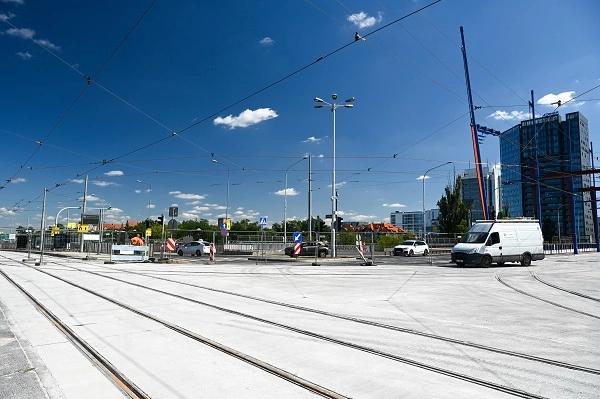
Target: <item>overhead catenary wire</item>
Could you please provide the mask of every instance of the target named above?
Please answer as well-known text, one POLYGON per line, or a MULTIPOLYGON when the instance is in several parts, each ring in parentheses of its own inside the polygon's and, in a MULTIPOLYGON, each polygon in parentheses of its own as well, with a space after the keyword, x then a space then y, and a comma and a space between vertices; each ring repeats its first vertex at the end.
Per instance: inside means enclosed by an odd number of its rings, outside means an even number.
MULTIPOLYGON (((318 58, 314 61, 304 66, 276 81, 254 92, 208 116, 176 132, 172 131, 170 135, 112 158, 103 160, 102 164, 77 174, 77 177, 81 176, 107 164, 112 163, 122 158, 150 147, 168 139, 174 137, 181 137, 181 133, 186 131, 199 124, 204 122, 252 97, 253 97, 284 81, 308 68, 325 59, 332 56, 342 50, 355 43, 355 41, 352 41, 318 58)), ((381 27, 370 33, 371 34, 381 30, 395 23, 411 16, 441 1, 437 0, 412 12, 386 25, 381 27)), ((97 74, 92 78, 86 78, 88 83, 78 98, 81 96, 90 83, 94 81, 97 74)), ((153 1, 151 5, 134 26, 135 28, 147 13, 155 1, 153 1)), ((67 179, 64 184, 72 179, 67 179)), ((122 46, 122 41, 118 47, 122 46)), ((59 56, 58 58, 65 63, 59 56)), ((57 187, 62 184, 56 184, 57 187)), ((130 32, 126 37, 130 36, 130 32)), ((47 48, 45 50, 51 52, 47 48)), ((102 68, 107 64, 105 63, 102 68)))

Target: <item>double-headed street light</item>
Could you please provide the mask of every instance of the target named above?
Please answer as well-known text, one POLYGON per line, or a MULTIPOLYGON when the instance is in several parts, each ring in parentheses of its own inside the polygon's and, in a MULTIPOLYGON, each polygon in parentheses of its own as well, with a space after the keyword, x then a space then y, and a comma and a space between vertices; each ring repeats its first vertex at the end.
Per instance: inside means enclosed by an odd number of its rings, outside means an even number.
POLYGON ((212 162, 215 163, 225 166, 227 169, 227 189, 226 208, 226 215, 225 219, 228 220, 228 215, 229 197, 229 190, 230 182, 229 184, 230 178, 230 169, 229 165, 218 161, 216 159, 212 159, 212 162))
POLYGON ((291 168, 302 161, 309 158, 307 157, 309 156, 304 156, 303 158, 297 161, 288 167, 285 172, 285 180, 284 201, 284 244, 287 243, 287 202, 288 176, 288 172, 290 168, 291 168))
POLYGON ((445 163, 434 167, 429 169, 424 173, 422 177, 423 195, 422 203, 423 211, 423 234, 422 239, 425 240, 426 236, 426 226, 425 209, 426 211, 425 202, 425 181, 427 173, 433 170, 452 163, 452 161, 449 161, 445 163))
POLYGON ((326 106, 332 110, 333 118, 332 150, 332 193, 331 197, 332 203, 331 226, 331 235, 332 257, 336 257, 336 241, 335 237, 337 199, 336 190, 336 115, 336 111, 338 107, 352 108, 354 106, 351 103, 355 101, 355 97, 351 97, 345 100, 344 103, 336 103, 337 98, 337 94, 332 94, 333 103, 329 103, 317 97, 314 98, 314 102, 321 103, 313 107, 318 108, 322 108, 326 106))

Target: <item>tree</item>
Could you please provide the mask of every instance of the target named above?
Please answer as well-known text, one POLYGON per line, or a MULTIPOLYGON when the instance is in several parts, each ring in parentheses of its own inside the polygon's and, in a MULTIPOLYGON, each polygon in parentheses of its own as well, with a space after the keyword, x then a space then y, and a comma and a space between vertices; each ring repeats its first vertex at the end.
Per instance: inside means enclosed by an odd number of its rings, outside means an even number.
POLYGON ((436 203, 440 211, 439 222, 440 231, 444 233, 463 233, 468 230, 467 221, 469 208, 467 206, 461 199, 462 184, 462 178, 458 176, 452 188, 451 185, 446 186, 445 191, 445 195, 436 203))
POLYGON ((498 213, 497 218, 498 219, 505 219, 509 218, 509 204, 507 203, 505 203, 502 208, 504 209, 502 211, 498 213))

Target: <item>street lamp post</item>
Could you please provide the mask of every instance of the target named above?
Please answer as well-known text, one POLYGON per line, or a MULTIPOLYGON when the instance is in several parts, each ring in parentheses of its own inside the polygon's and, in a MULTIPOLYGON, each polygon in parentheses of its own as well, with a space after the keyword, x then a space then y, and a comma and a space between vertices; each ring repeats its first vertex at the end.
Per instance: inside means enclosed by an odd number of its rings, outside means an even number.
POLYGON ((98 255, 101 251, 101 249, 103 241, 104 227, 103 229, 104 223, 104 218, 105 214, 104 211, 112 209, 112 206, 110 206, 106 208, 87 208, 90 209, 95 209, 99 210, 99 231, 100 237, 99 235, 98 255))
MULTIPOLYGON (((149 186, 149 191, 148 189, 149 194, 148 203, 148 220, 150 220, 151 204, 151 200, 152 188, 151 184, 137 179, 136 182, 143 184, 145 184, 149 186)), ((145 233, 145 244, 148 245, 149 245, 148 241, 147 230, 145 233)))
POLYGON ((287 243, 287 200, 288 178, 288 172, 290 168, 291 168, 302 161, 308 158, 308 156, 304 156, 303 158, 297 161, 288 167, 285 172, 285 180, 284 201, 284 244, 287 243))
POLYGON ((557 215, 558 233, 558 239, 560 245, 561 243, 561 233, 560 214, 560 209, 565 206, 570 205, 568 204, 562 204, 557 207, 557 215))
POLYGON ((229 165, 218 161, 216 159, 212 159, 212 162, 223 165, 227 168, 227 188, 226 207, 226 215, 225 219, 228 220, 228 215, 229 199, 230 173, 230 169, 229 165))
POLYGON ((353 108, 353 104, 348 104, 355 101, 355 97, 351 97, 345 100, 344 103, 336 103, 337 98, 337 94, 333 93, 332 96, 333 103, 329 103, 317 97, 314 98, 314 102, 321 103, 313 107, 318 108, 323 108, 325 103, 331 110, 333 115, 332 153, 332 192, 331 199, 332 203, 331 226, 331 235, 332 257, 336 257, 336 232, 335 228, 336 224, 336 206, 337 202, 336 187, 336 117, 336 111, 338 107, 353 108))
POLYGON ((423 174, 422 179, 422 184, 423 190, 422 188, 423 197, 422 201, 423 213, 422 211, 423 217, 423 235, 422 239, 425 240, 426 234, 426 228, 425 209, 426 211, 425 202, 425 181, 427 173, 435 169, 439 168, 448 164, 452 163, 452 161, 449 161, 445 163, 434 167, 429 169, 423 174))
MULTIPOLYGON (((78 207, 72 206, 68 206, 70 207, 65 207, 59 210, 56 216, 55 221, 55 226, 58 227, 58 219, 61 212, 68 209, 81 209, 81 206, 76 206, 78 207)), ((68 223, 68 220, 67 221, 68 223)))

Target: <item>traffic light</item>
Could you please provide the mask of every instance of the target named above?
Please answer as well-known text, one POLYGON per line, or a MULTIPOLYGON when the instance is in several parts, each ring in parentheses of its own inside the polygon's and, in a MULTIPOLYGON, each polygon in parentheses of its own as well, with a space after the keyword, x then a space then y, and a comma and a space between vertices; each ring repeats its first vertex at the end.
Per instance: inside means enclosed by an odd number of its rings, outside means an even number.
POLYGON ((150 220, 148 219, 145 220, 145 225, 146 229, 150 228, 150 220))
POLYGON ((336 222, 336 229, 337 231, 341 231, 342 227, 342 223, 343 219, 342 217, 337 217, 336 222))
POLYGON ((159 225, 163 225, 164 221, 164 215, 160 214, 162 215, 158 217, 158 222, 161 224, 159 225))
POLYGON ((324 232, 325 230, 325 221, 321 220, 319 220, 318 223, 318 231, 320 232, 324 232))

